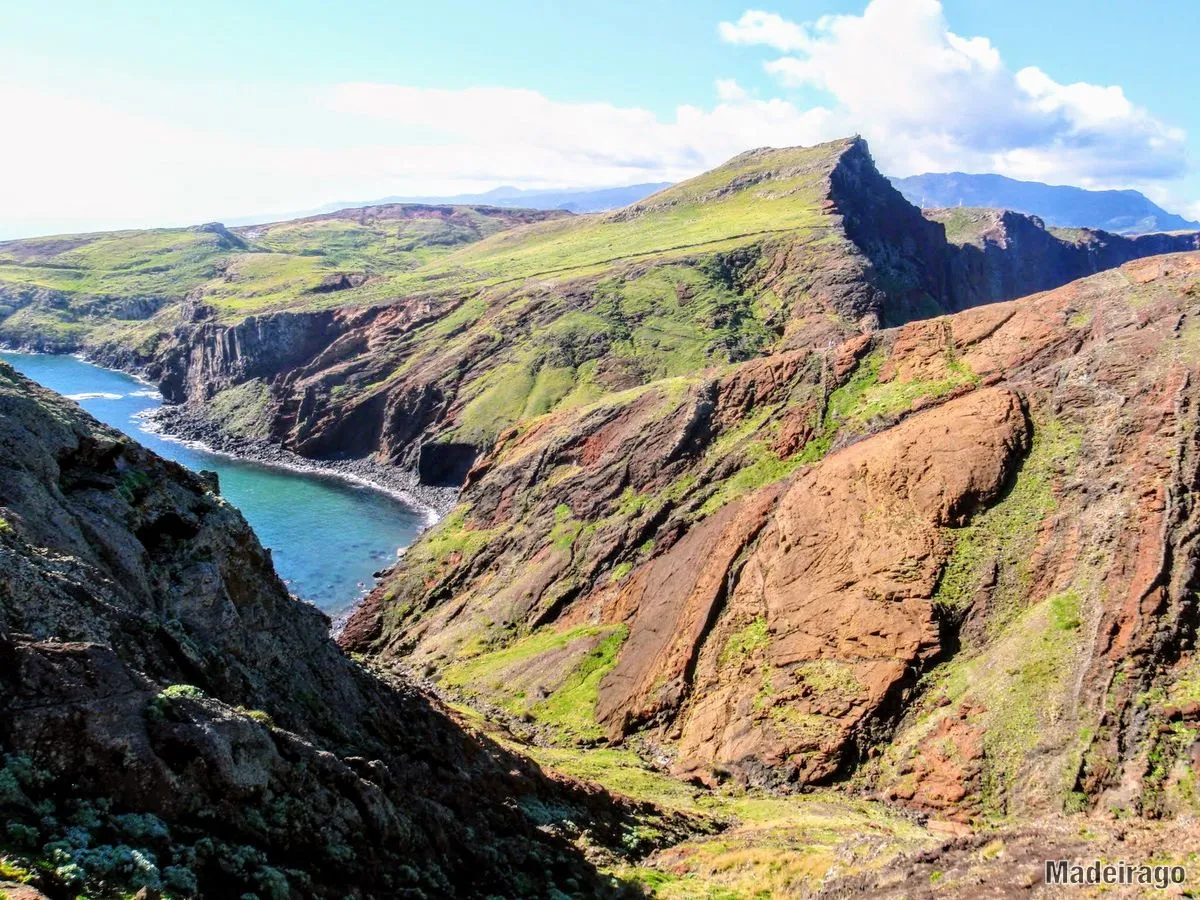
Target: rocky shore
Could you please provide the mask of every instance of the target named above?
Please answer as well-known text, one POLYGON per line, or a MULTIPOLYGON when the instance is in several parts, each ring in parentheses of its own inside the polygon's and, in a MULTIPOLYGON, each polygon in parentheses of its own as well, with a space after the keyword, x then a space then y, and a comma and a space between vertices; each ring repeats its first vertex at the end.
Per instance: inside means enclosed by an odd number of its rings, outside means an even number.
POLYGON ((165 404, 145 417, 146 425, 153 431, 166 437, 199 444, 209 451, 301 472, 340 478, 360 483, 391 494, 425 514, 430 525, 449 513, 457 502, 458 488, 423 485, 415 472, 383 464, 368 458, 332 460, 315 460, 307 458, 267 441, 238 439, 224 432, 219 425, 201 411, 185 404, 165 404))
MULTIPOLYGON (((261 440, 245 440, 229 434, 201 410, 192 405, 165 403, 144 419, 148 429, 164 437, 197 444, 211 452, 302 472, 339 478, 363 484, 390 494, 425 514, 430 525, 447 515, 456 504, 459 490, 455 487, 423 485, 415 471, 380 463, 369 458, 326 460, 309 459, 272 442, 261 440)), ((51 346, 39 344, 0 342, 0 352, 63 354, 74 354, 85 361, 101 367, 120 371, 159 390, 157 382, 149 376, 144 360, 134 354, 114 352, 111 348, 91 352, 74 345, 51 346)))
MULTIPOLYGON (((430 525, 448 514, 458 501, 458 488, 421 484, 417 472, 379 463, 369 458, 330 460, 309 459, 269 441, 244 440, 230 435, 204 413, 186 404, 167 404, 161 406, 143 419, 149 430, 164 437, 199 445, 211 452, 302 472, 339 478, 363 484, 390 494, 424 513, 430 525)), ((74 346, 54 348, 0 342, 0 352, 64 354, 74 354, 95 365, 124 372, 152 387, 158 387, 135 357, 104 353, 88 353, 74 346)))

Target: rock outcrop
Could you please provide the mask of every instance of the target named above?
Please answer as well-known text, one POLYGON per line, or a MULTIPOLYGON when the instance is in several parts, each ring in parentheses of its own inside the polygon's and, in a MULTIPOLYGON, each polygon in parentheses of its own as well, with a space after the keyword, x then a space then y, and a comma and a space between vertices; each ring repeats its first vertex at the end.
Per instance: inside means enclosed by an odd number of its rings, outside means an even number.
POLYGON ((54 896, 131 894, 143 887, 177 896, 366 897, 596 895, 613 890, 570 842, 586 827, 598 846, 638 845, 629 835, 649 811, 544 773, 531 763, 460 727, 441 706, 402 683, 384 681, 341 654, 328 637, 328 621, 318 609, 289 596, 245 520, 216 493, 213 482, 159 458, 0 364, 0 749, 0 812, 5 820, 6 876, 22 858, 30 880, 54 896))
POLYGON ((1005 210, 955 208, 924 210, 926 217, 945 225, 952 247, 948 259, 947 279, 953 300, 950 310, 959 310, 1045 291, 1142 257, 1200 249, 1200 234, 1149 234, 1127 237, 1089 229, 1051 232, 1038 218, 1005 210))
POLYGON ((829 350, 790 351, 637 390, 576 410, 551 413, 505 433, 468 475, 457 514, 412 547, 352 620, 342 639, 346 646, 424 670, 464 698, 534 722, 550 740, 624 742, 647 748, 679 776, 713 783, 728 779, 780 788, 837 781, 952 819, 1102 807, 1155 816, 1189 811, 1196 745, 1195 577, 1196 394, 1200 363, 1200 253, 1145 259, 1037 296, 859 336, 829 350), (554 710, 566 695, 590 710, 592 727, 564 729, 554 710))

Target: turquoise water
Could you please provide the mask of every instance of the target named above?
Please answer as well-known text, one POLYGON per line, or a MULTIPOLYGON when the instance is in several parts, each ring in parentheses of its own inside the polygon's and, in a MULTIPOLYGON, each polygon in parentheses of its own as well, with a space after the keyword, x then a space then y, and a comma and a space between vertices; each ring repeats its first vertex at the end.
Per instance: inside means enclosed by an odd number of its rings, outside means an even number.
POLYGON ((371 586, 371 573, 396 560, 397 550, 411 543, 425 522, 424 515, 386 493, 341 479, 268 466, 207 452, 145 431, 137 417, 162 403, 158 390, 123 373, 101 368, 70 356, 2 353, 0 357, 32 380, 76 400, 96 418, 128 434, 157 453, 195 470, 206 469, 218 472, 222 495, 241 510, 265 546, 271 547, 276 568, 292 592, 334 614, 347 608, 371 586))

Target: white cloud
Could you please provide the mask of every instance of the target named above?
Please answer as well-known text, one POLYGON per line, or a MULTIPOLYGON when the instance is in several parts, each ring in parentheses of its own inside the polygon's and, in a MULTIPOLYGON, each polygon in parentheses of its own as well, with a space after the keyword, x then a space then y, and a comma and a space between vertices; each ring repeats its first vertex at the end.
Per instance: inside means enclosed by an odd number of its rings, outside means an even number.
POLYGON ((562 103, 534 91, 496 87, 448 90, 370 83, 341 84, 318 92, 246 97, 233 90, 219 97, 225 119, 184 128, 123 108, 25 86, 0 85, 0 102, 34 139, 0 142, 0 171, 22 173, 0 184, 0 236, 51 231, 186 223, 251 214, 288 213, 336 200, 370 199, 388 195, 448 194, 486 189, 503 183, 529 187, 602 186, 687 178, 753 146, 809 144, 840 136, 845 128, 824 108, 801 109, 782 99, 757 99, 732 80, 716 82, 712 106, 679 105, 671 116, 604 103, 562 103), (233 127, 234 122, 254 121, 252 133, 233 127), (297 134, 294 117, 302 116, 307 128, 297 134))
POLYGON ((1004 65, 999 51, 984 37, 962 37, 950 31, 939 0, 872 0, 861 15, 825 16, 810 24, 793 23, 769 12, 749 10, 736 22, 720 23, 719 34, 732 44, 756 44, 788 53, 763 65, 784 87, 814 87, 832 97, 830 114, 866 136, 882 165, 896 175, 935 170, 997 171, 1014 177, 1102 186, 1139 184, 1181 176, 1186 170, 1185 135, 1129 101, 1120 87, 1058 83, 1039 68, 1029 67, 1014 73, 1004 65))
POLYGON ((677 106, 673 118, 664 119, 645 109, 598 103, 561 103, 534 91, 498 88, 443 90, 373 83, 340 85, 327 99, 334 110, 415 129, 432 139, 426 147, 411 145, 403 149, 406 162, 415 162, 430 175, 470 171, 473 177, 565 184, 617 184, 636 178, 678 179, 716 164, 749 147, 768 144, 791 145, 837 136, 827 109, 802 109, 781 99, 756 100, 733 80, 718 80, 715 85, 717 103, 709 109, 688 105, 677 106), (447 151, 457 157, 453 161, 443 158, 447 151), (464 169, 473 153, 478 159, 464 169))
POLYGON ((811 43, 808 32, 804 27, 784 19, 777 14, 756 10, 747 10, 736 23, 724 22, 719 24, 718 31, 723 40, 736 44, 765 44, 783 52, 800 51, 807 51, 811 43))
POLYGON ((863 133, 884 170, 894 174, 960 169, 1095 186, 1139 187, 1172 208, 1168 190, 1184 169, 1184 135, 1129 100, 1120 87, 1059 83, 1037 67, 1011 72, 988 39, 951 33, 938 0, 873 0, 860 15, 826 16, 806 25, 754 9, 717 29, 729 44, 767 48, 766 69, 781 85, 773 97, 718 78, 709 104, 678 106, 667 115, 628 105, 561 102, 537 91, 493 86, 451 90, 362 82, 314 88, 214 83, 188 88, 173 84, 153 99, 150 84, 79 84, 71 92, 0 78, 0 104, 21 127, 19 138, 0 142, 0 235, 194 222, 252 214, 282 214, 339 200, 476 191, 507 183, 528 187, 600 186, 686 178, 751 147, 807 144, 863 133), (828 98, 807 106, 787 94, 793 86, 828 98))

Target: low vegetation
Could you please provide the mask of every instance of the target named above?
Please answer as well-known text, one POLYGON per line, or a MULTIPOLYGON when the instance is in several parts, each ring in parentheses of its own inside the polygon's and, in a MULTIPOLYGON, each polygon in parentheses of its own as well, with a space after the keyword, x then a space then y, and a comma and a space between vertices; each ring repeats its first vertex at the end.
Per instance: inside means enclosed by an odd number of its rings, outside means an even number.
POLYGON ((582 626, 566 630, 543 629, 500 649, 482 652, 444 668, 439 677, 441 686, 472 702, 496 708, 506 715, 536 726, 547 741, 558 744, 589 743, 604 737, 594 718, 600 681, 615 664, 616 656, 629 631, 623 625, 611 626, 582 626))

